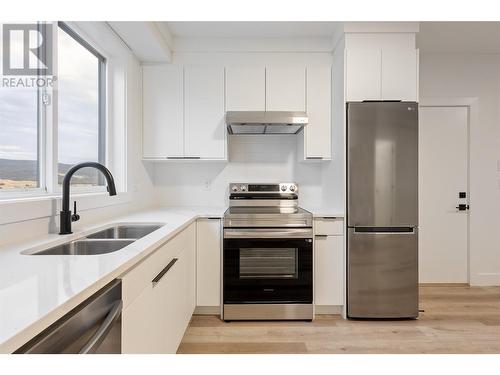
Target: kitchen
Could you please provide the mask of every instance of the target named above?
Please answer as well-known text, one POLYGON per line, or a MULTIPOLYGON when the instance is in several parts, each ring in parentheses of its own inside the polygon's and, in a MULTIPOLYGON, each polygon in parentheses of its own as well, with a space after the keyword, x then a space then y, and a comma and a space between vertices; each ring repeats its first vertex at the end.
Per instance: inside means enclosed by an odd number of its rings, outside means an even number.
POLYGON ((499 353, 500 259, 497 249, 500 219, 490 207, 499 207, 498 105, 500 72, 499 22, 191 21, 110 21, 2 22, 3 76, 49 76, 58 78, 34 88, 1 86, 0 95, 2 123, 0 149, 0 353, 240 354, 369 353, 394 354, 499 353), (35 33, 45 41, 29 57, 39 59, 36 69, 22 62, 22 43, 35 33))

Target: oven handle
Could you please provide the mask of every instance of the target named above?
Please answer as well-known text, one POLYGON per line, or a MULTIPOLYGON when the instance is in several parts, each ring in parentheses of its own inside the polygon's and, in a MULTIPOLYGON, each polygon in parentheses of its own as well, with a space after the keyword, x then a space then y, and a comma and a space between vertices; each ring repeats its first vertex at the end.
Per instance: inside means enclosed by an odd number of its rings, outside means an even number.
POLYGON ((224 238, 227 239, 252 238, 254 239, 275 238, 313 238, 313 233, 312 228, 308 228, 300 229, 296 228, 290 229, 262 228, 250 229, 224 228, 224 238))

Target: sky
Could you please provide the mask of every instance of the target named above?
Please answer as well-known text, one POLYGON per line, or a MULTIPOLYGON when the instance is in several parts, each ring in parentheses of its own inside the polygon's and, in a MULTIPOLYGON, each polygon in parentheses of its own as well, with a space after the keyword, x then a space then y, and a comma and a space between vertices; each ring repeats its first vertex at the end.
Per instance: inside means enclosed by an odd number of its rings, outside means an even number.
MULTIPOLYGON (((59 157, 59 162, 71 164, 89 160, 97 160, 98 108, 97 85, 98 69, 97 58, 59 28, 58 37, 58 69, 57 74, 59 85, 59 145, 58 149, 59 157)), ((36 105, 37 97, 36 90, 23 88, 0 88, 0 158, 36 160, 37 156, 37 114, 36 105)), ((0 65, 2 51, 0 47, 0 65)))

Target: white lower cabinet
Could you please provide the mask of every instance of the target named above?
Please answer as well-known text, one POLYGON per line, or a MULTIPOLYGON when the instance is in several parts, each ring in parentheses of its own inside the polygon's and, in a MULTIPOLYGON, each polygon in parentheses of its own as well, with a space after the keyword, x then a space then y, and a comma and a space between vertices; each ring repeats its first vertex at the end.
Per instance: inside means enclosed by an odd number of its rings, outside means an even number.
POLYGON ((195 259, 196 255, 196 224, 192 224, 122 277, 123 287, 124 310, 122 316, 122 353, 175 353, 181 341, 195 308, 196 288, 195 259), (137 296, 137 284, 145 286, 137 296))
POLYGON ((197 225, 197 306, 202 308, 205 307, 220 307, 220 291, 221 270, 220 266, 221 262, 221 224, 220 219, 199 219, 197 225))
POLYGON ((314 275, 315 289, 315 305, 324 306, 340 306, 344 304, 344 238, 341 232, 338 231, 341 226, 343 221, 340 219, 331 220, 315 219, 315 253, 314 257, 315 271, 314 275))

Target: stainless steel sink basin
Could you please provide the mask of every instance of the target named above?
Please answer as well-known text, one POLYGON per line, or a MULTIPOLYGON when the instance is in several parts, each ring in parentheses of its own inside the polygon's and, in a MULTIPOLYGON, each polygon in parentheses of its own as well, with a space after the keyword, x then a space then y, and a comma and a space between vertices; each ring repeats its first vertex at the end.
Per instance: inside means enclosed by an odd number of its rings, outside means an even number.
POLYGON ((96 255, 109 253, 117 251, 134 242, 134 240, 104 240, 80 239, 74 241, 56 246, 37 252, 30 254, 33 255, 96 255))
POLYGON ((143 237, 162 227, 164 225, 157 224, 153 225, 149 224, 120 224, 97 232, 86 236, 87 238, 92 239, 138 239, 143 237))

